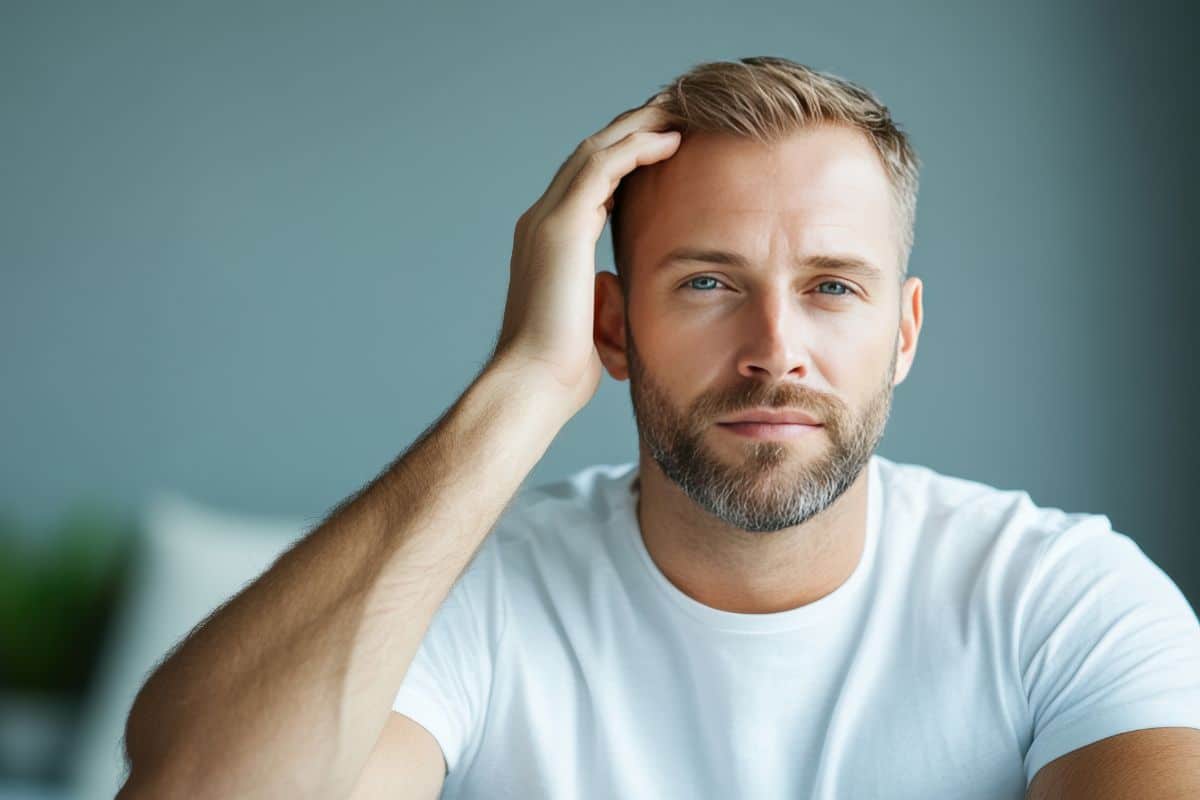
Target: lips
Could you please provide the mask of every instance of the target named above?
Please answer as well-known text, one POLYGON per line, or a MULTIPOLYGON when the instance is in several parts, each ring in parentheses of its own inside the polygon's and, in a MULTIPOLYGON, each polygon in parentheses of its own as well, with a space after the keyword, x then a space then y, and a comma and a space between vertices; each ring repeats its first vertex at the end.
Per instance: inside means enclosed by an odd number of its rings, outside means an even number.
POLYGON ((822 425, 822 423, 812 416, 802 411, 787 409, 753 409, 719 421, 719 424, 752 423, 781 425, 782 424, 822 425))
POLYGON ((720 423, 717 427, 736 436, 746 438, 761 440, 794 440, 805 439, 816 434, 824 426, 792 423, 770 423, 737 422, 733 423, 720 423))

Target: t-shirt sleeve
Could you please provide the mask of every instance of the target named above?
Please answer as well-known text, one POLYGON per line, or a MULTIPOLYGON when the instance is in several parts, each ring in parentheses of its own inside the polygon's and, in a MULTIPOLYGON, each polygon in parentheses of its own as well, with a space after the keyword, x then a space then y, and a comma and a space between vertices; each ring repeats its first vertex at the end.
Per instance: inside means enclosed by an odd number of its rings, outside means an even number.
POLYGON ((1080 521, 1048 539, 1035 565, 1019 611, 1019 662, 1033 724, 1033 737, 1025 758, 1026 781, 1030 782, 1042 766, 1060 756, 1098 740, 1127 731, 1157 727, 1200 727, 1200 621, 1177 586, 1128 536, 1114 531, 1105 515, 1080 515, 1080 521))
POLYGON ((448 775, 456 771, 482 727, 490 697, 493 669, 505 618, 501 588, 498 557, 493 536, 488 536, 434 615, 393 702, 392 709, 416 721, 434 736, 442 750, 448 775))

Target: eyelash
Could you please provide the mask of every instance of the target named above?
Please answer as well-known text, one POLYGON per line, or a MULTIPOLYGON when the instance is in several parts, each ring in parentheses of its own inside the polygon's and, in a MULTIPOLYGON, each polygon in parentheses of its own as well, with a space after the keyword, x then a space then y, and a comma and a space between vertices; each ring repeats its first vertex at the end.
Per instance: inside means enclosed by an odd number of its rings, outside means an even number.
MULTIPOLYGON (((827 280, 822 282, 817 286, 823 286, 827 284, 834 284, 842 286, 846 289, 846 293, 838 294, 828 294, 826 295, 837 298, 848 297, 859 293, 847 284, 838 280, 827 280)), ((689 285, 692 281, 703 279, 708 279, 724 285, 722 281, 711 276, 703 275, 699 275, 688 279, 681 288, 694 288, 689 285)), ((706 294, 709 290, 694 290, 706 294)))

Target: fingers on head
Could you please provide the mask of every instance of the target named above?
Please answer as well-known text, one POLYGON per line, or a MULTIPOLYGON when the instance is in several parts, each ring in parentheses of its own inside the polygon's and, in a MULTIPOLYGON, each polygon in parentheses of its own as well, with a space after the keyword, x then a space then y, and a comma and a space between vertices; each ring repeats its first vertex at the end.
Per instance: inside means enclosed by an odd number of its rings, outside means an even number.
POLYGON ((609 200, 619 181, 639 166, 661 160, 672 152, 679 138, 665 137, 662 133, 636 129, 617 143, 588 155, 579 171, 571 182, 563 202, 579 210, 592 210, 602 205, 611 208, 609 200))
POLYGON ((638 106, 624 110, 619 114, 609 123, 610 125, 620 120, 628 117, 646 109, 659 109, 668 97, 668 93, 663 92, 654 95, 643 103, 638 106))
POLYGON ((624 112, 603 129, 589 136, 585 141, 601 147, 606 147, 620 140, 635 130, 644 128, 652 130, 664 128, 669 124, 670 120, 664 109, 659 106, 644 106, 624 112))
POLYGON ((547 192, 551 200, 558 200, 567 185, 574 180, 594 154, 617 145, 638 131, 663 131, 669 127, 670 121, 660 109, 651 109, 639 108, 626 113, 630 115, 623 119, 619 118, 607 127, 583 139, 558 169, 547 192))

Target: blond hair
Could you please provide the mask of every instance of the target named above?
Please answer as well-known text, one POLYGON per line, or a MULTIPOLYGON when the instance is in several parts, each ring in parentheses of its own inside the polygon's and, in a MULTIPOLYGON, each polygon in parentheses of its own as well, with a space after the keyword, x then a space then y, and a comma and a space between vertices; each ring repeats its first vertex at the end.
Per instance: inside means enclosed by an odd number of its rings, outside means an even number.
MULTIPOLYGON (((663 106, 674 119, 670 126, 684 132, 727 133, 769 144, 806 126, 837 123, 863 131, 874 147, 888 176, 898 216, 900 281, 904 279, 913 243, 920 161, 908 138, 891 117, 888 110, 869 90, 842 78, 778 57, 763 56, 698 64, 655 93, 664 95, 663 106)), ((626 181, 622 181, 615 192, 610 224, 615 265, 623 280, 628 271, 621 268, 627 256, 621 249, 621 200, 626 181)))

